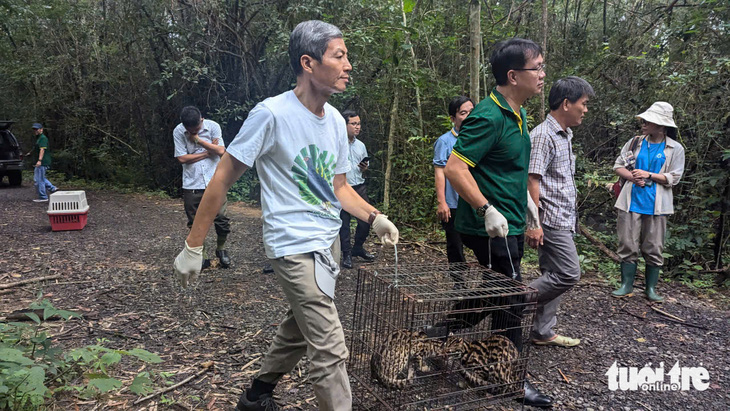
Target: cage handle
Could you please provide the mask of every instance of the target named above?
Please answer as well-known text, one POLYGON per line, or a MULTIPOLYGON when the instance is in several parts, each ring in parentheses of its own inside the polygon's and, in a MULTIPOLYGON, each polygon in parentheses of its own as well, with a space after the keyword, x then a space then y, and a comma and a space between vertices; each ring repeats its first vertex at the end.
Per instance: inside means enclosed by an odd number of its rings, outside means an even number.
MULTIPOLYGON (((398 252, 397 245, 393 243, 394 251, 394 258, 395 262, 394 269, 394 281, 387 288, 394 287, 398 287, 398 252)), ((382 244, 380 249, 378 252, 376 259, 381 260, 384 254, 385 244, 382 244)), ((376 277, 378 275, 377 270, 373 273, 376 277)))

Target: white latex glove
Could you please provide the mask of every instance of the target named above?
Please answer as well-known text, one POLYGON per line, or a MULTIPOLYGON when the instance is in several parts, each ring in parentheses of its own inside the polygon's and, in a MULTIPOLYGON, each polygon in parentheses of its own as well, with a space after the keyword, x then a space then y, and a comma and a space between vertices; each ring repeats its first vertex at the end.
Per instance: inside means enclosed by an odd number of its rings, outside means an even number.
POLYGON ((378 214, 375 218, 372 224, 372 228, 384 244, 390 245, 394 245, 398 243, 399 232, 395 225, 387 219, 389 218, 383 214, 378 214))
POLYGON ((527 196, 528 200, 527 201, 527 214, 526 219, 527 229, 530 230, 540 228, 539 213, 538 207, 534 202, 528 190, 527 196))
POLYGON ((176 276, 183 288, 187 287, 188 283, 194 283, 197 279, 202 267, 203 261, 203 246, 193 247, 189 247, 186 240, 185 247, 176 258, 174 262, 174 271, 176 276))
POLYGON ((507 220, 496 208, 495 206, 491 206, 486 210, 484 218, 485 220, 485 229, 490 237, 507 237, 509 229, 507 220))

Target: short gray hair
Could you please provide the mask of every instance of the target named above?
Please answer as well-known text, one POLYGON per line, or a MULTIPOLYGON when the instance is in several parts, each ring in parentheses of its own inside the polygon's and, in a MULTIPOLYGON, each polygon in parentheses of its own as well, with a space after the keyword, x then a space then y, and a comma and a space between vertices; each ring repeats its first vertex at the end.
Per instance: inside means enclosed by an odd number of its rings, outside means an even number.
POLYGON ((574 76, 570 76, 558 80, 554 83, 550 91, 548 100, 550 110, 557 110, 566 98, 570 103, 574 103, 583 96, 594 97, 595 95, 593 88, 587 81, 579 77, 574 76))
POLYGON ((296 76, 299 76, 303 70, 300 62, 301 56, 307 55, 315 59, 320 63, 330 40, 343 37, 340 29, 333 25, 319 20, 311 20, 299 23, 292 32, 290 38, 288 52, 289 52, 290 64, 296 76))

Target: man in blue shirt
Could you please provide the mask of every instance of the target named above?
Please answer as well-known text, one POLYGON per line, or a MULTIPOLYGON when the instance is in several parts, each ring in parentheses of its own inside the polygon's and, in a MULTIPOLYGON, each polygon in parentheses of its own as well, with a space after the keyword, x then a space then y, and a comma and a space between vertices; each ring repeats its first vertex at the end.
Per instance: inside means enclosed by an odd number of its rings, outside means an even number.
POLYGON ((434 156, 433 160, 435 179, 435 188, 438 202, 437 215, 446 234, 447 252, 447 258, 449 263, 465 262, 462 242, 459 234, 454 228, 454 218, 458 202, 458 195, 444 175, 443 171, 457 138, 463 120, 467 117, 474 107, 473 101, 465 96, 457 96, 452 99, 448 107, 448 112, 453 125, 452 129, 438 138, 434 145, 434 156))

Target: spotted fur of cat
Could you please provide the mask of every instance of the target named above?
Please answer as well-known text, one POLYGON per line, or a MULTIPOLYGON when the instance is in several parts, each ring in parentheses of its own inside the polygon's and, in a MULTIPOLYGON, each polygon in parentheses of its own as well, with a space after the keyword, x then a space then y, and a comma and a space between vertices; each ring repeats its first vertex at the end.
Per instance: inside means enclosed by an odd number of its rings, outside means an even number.
POLYGON ((393 332, 378 346, 371 358, 371 370, 373 377, 386 387, 392 389, 404 389, 413 382, 416 370, 424 372, 428 371, 423 360, 427 358, 455 354, 459 356, 461 371, 468 383, 474 386, 496 386, 487 390, 494 395, 505 393, 515 389, 513 384, 517 379, 514 363, 520 355, 514 344, 506 337, 495 334, 484 340, 468 342, 458 337, 449 337, 445 341, 429 339, 424 332, 401 329, 393 332))
POLYGON ((433 357, 441 354, 443 345, 441 341, 428 339, 424 332, 401 329, 393 332, 378 346, 371 358, 371 373, 385 387, 393 389, 403 389, 413 381, 416 369, 420 371, 428 371, 423 361, 427 357, 433 357))
POLYGON ((465 343, 461 357, 462 373, 467 381, 474 386, 496 386, 487 390, 494 395, 503 394, 517 389, 514 384, 518 379, 517 371, 514 366, 519 356, 519 352, 512 341, 502 335, 495 334, 484 340, 465 343))

